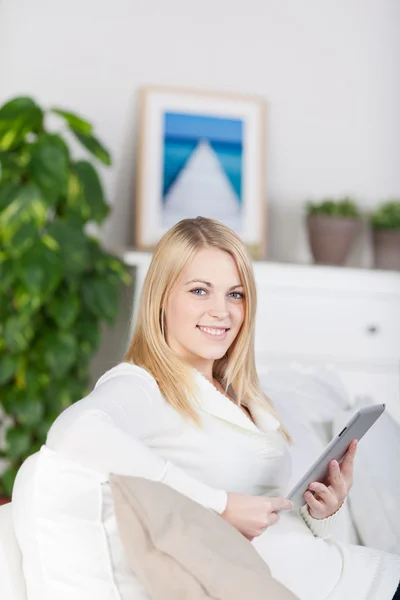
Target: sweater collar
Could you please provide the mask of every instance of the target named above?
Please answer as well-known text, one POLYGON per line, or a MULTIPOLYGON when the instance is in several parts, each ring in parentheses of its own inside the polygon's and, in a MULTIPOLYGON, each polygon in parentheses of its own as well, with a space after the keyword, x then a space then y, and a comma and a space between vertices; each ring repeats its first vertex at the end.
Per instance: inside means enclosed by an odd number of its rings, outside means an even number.
MULTIPOLYGON (((199 394, 195 397, 200 409, 215 417, 223 420, 233 425, 244 429, 256 434, 264 435, 275 431, 279 428, 280 423, 270 412, 267 406, 262 406, 255 402, 248 401, 245 405, 249 410, 255 423, 242 411, 240 407, 229 399, 221 392, 200 372, 194 368, 195 381, 199 390, 199 394)), ((234 398, 233 390, 229 390, 229 395, 234 398)))

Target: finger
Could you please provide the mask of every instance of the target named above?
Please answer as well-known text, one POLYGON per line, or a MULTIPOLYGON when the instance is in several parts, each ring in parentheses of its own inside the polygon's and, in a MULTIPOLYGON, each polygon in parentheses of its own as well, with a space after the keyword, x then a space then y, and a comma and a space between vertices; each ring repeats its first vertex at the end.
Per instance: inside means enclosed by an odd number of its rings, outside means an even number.
POLYGON ((294 506, 293 502, 285 498, 277 497, 270 497, 272 498, 268 498, 268 504, 270 508, 270 510, 274 511, 283 510, 293 510, 294 506))
POLYGON ((336 489, 342 487, 344 482, 343 483, 343 478, 341 470, 339 465, 336 461, 332 461, 329 466, 329 477, 330 485, 336 489))
MULTIPOLYGON (((280 517, 276 512, 271 512, 268 519, 268 527, 275 524, 279 521, 280 517)), ((266 527, 262 530, 265 531, 266 527)))
POLYGON ((304 492, 304 497, 309 507, 313 513, 314 515, 323 514, 326 509, 325 504, 314 497, 314 495, 309 491, 304 492))
POLYGON ((342 474, 339 467, 336 462, 336 466, 330 467, 330 477, 329 475, 330 484, 328 487, 332 492, 337 499, 341 501, 346 497, 348 491, 351 486, 351 480, 346 481, 345 477, 342 474))
POLYGON ((332 498, 332 492, 328 487, 323 484, 319 482, 313 482, 308 486, 311 491, 317 494, 325 502, 330 501, 332 498))
POLYGON ((350 445, 342 461, 340 466, 340 470, 343 475, 346 479, 352 478, 353 474, 355 456, 358 444, 357 440, 353 440, 350 445))

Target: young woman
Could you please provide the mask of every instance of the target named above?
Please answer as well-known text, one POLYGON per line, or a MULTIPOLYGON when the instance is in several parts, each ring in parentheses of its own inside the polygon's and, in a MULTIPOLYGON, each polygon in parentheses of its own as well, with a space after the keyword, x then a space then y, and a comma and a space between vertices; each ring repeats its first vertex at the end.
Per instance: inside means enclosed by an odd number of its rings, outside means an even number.
POLYGON ((181 221, 166 233, 157 245, 142 291, 135 332, 123 362, 109 370, 100 378, 91 394, 66 410, 51 427, 46 446, 84 468, 135 475, 161 481, 216 512, 246 537, 268 564, 273 575, 302 600, 392 600, 400 578, 400 557, 369 548, 344 544, 334 541, 334 528, 340 518, 352 480, 356 441, 352 443, 341 465, 332 462, 327 481, 314 482, 304 496, 306 503, 301 511, 294 510, 292 503, 283 498, 290 476, 289 435, 270 401, 260 390, 254 359, 256 291, 251 261, 239 236, 219 222, 200 217, 181 221))

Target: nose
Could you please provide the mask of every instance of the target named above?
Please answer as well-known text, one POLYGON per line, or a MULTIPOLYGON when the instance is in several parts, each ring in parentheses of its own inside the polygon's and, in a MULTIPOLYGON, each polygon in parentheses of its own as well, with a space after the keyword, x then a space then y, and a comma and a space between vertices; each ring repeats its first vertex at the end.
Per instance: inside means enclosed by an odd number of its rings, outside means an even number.
POLYGON ((226 318, 229 314, 227 306, 227 299, 224 295, 218 296, 220 295, 215 295, 213 300, 212 305, 209 311, 210 316, 214 316, 218 318, 222 319, 226 318))

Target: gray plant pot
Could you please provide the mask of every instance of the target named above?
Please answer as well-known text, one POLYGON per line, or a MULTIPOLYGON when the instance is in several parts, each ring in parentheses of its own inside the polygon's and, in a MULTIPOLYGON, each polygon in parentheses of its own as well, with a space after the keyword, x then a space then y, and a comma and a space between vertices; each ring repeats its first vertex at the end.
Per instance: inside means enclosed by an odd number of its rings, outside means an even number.
POLYGON ((373 236, 374 262, 374 267, 381 269, 396 270, 400 270, 400 230, 393 230, 373 229, 373 236))
POLYGON ((309 241, 311 250, 315 263, 319 264, 334 265, 344 265, 354 240, 358 234, 361 228, 361 223, 359 219, 355 218, 350 218, 334 217, 323 215, 307 215, 307 225, 309 241))

